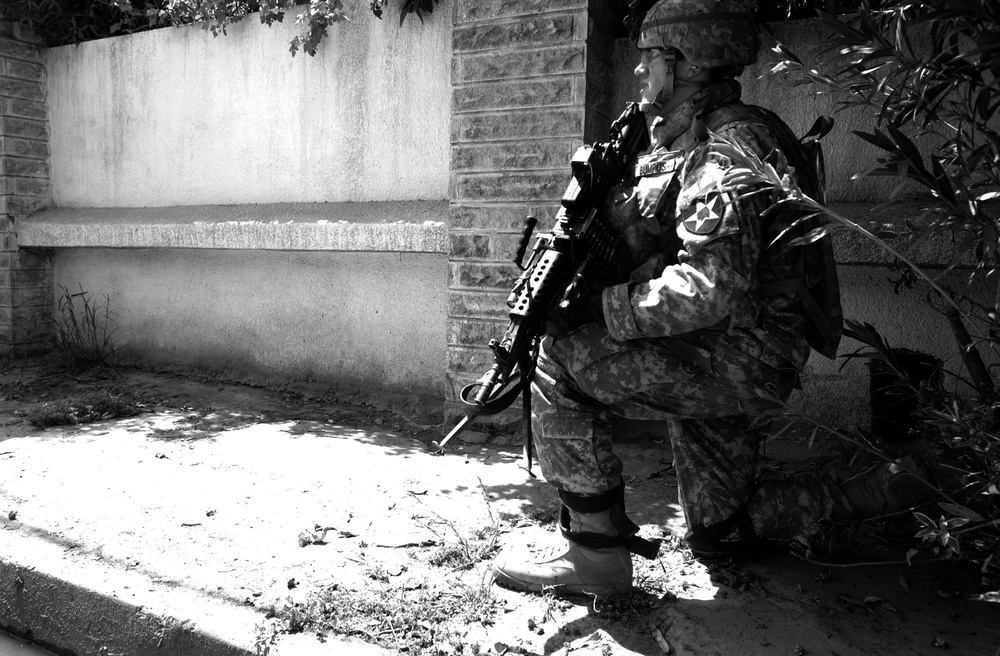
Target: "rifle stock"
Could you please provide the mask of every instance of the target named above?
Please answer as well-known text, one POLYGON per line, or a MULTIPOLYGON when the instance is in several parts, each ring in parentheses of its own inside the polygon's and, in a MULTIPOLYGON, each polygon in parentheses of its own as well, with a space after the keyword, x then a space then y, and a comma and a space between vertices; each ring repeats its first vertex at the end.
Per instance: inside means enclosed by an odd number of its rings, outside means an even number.
POLYGON ((488 343, 494 359, 493 365, 479 380, 463 389, 459 397, 470 409, 437 446, 441 454, 445 445, 479 416, 494 414, 508 408, 519 393, 524 399, 525 457, 527 470, 531 475, 530 387, 539 340, 545 333, 546 319, 555 309, 571 316, 588 296, 598 278, 624 279, 629 269, 629 251, 602 218, 602 206, 611 188, 626 181, 633 158, 648 148, 650 142, 645 117, 633 102, 611 126, 609 141, 579 148, 571 160, 572 177, 563 196, 553 229, 536 240, 527 265, 520 265, 537 220, 528 216, 514 262, 523 269, 508 298, 509 322, 504 334, 488 343))

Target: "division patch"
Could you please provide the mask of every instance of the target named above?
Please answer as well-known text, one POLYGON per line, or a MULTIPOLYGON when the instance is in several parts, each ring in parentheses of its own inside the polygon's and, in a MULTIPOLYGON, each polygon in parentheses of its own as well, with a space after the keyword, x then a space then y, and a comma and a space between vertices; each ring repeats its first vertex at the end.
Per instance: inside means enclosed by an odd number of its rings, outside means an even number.
POLYGON ((685 230, 692 234, 701 235, 710 235, 717 230, 722 221, 726 204, 724 196, 719 193, 706 202, 702 199, 695 199, 689 207, 682 211, 681 221, 685 230))

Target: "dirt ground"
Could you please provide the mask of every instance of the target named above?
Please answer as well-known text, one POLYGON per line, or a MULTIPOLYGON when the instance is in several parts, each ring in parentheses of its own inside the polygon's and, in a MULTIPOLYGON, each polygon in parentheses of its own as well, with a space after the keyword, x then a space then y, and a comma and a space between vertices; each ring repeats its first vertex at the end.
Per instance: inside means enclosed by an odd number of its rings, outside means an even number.
MULTIPOLYGON (((17 459, 21 472, 44 471, 38 483, 67 485, 67 504, 72 494, 73 473, 97 447, 128 461, 163 466, 178 499, 165 503, 149 470, 134 479, 130 493, 125 486, 108 494, 131 494, 143 512, 130 520, 129 530, 103 534, 99 518, 91 524, 59 520, 71 511, 33 501, 31 488, 0 484, 4 528, 20 531, 32 516, 75 550, 263 611, 256 647, 259 654, 290 632, 327 641, 332 635, 350 635, 404 654, 963 654, 968 656, 1000 656, 1000 603, 987 592, 977 570, 959 563, 904 559, 905 544, 874 532, 846 534, 849 545, 812 562, 792 554, 735 562, 701 562, 678 539, 685 533, 666 445, 651 440, 622 445, 630 514, 647 536, 664 540, 658 560, 636 559, 636 590, 629 596, 605 600, 524 595, 490 585, 488 567, 502 545, 529 537, 555 540, 556 496, 518 468, 518 452, 510 446, 459 442, 445 457, 433 456, 430 441, 441 438, 440 400, 307 383, 248 385, 190 372, 125 370, 117 373, 74 374, 40 361, 9 364, 0 376, 0 459, 17 459), (138 414, 119 417, 112 408, 98 416, 96 424, 38 428, 57 405, 101 391, 129 400, 138 414), (380 471, 353 478, 349 501, 321 502, 316 498, 338 499, 334 488, 321 488, 331 473, 359 465, 380 471), (17 451, 18 438, 42 436, 59 444, 64 458, 30 460, 27 451, 17 451), (256 457, 253 445, 289 439, 281 448, 296 449, 296 463, 256 457), (473 482, 459 494, 437 494, 451 467, 473 482), (176 482, 199 465, 203 481, 187 487, 176 482), (308 498, 307 508, 289 512, 281 499, 308 498), (164 544, 179 526, 190 532, 175 544, 164 544), (315 439, 316 450, 305 457, 303 436, 315 439), (228 439, 239 440, 240 449, 224 451, 228 439), (162 560, 162 552, 177 553, 176 562, 162 560), (338 452, 345 462, 322 460, 338 452), (205 485, 218 485, 209 501, 205 485), (262 538, 259 527, 266 520, 268 534, 262 538)), ((820 458, 797 459, 795 462, 765 460, 765 467, 814 467, 820 458)), ((126 468, 115 475, 128 485, 126 468)))

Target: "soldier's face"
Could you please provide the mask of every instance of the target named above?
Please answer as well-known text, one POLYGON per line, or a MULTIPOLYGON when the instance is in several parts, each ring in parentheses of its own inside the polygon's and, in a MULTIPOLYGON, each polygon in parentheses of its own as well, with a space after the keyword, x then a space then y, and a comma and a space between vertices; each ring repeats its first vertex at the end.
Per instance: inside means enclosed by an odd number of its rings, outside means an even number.
POLYGON ((640 110, 647 111, 653 104, 662 91, 667 98, 672 93, 674 70, 676 59, 676 52, 672 49, 667 50, 655 48, 640 50, 641 58, 633 73, 640 80, 640 110))

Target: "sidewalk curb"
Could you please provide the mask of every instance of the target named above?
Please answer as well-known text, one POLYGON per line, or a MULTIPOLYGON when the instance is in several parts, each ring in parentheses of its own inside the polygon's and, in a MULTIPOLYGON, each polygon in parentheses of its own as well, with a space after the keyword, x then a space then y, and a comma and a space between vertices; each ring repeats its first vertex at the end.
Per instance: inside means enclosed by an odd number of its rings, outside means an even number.
POLYGON ((57 654, 94 655, 101 656, 155 654, 166 656, 252 656, 255 626, 264 620, 261 614, 223 599, 215 599, 197 591, 175 587, 156 581, 137 571, 111 567, 74 553, 70 545, 59 544, 57 538, 42 532, 30 537, 9 529, 0 531, 0 628, 25 638, 57 654))
MULTIPOLYGON (((265 622, 263 613, 223 597, 153 579, 142 572, 101 563, 47 532, 34 529, 35 535, 24 535, 22 531, 0 525, 0 629, 62 656, 256 656, 257 626, 265 622)), ((315 634, 279 635, 270 649, 269 656, 392 656, 397 653, 352 637, 329 635, 321 642, 315 634)))

